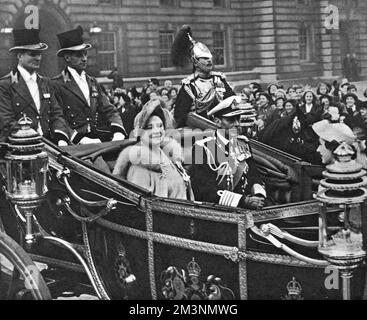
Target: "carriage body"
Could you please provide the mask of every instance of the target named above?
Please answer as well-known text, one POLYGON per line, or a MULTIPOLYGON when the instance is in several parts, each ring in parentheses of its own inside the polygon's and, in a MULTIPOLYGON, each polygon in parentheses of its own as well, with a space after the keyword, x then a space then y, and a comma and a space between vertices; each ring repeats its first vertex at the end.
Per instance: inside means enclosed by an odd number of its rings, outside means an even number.
MULTIPOLYGON (((202 299, 206 300, 247 299, 340 299, 340 290, 325 287, 325 266, 318 266, 295 258, 253 234, 250 229, 265 223, 272 223, 280 227, 300 228, 295 235, 317 241, 318 233, 317 229, 319 204, 311 199, 312 179, 319 174, 321 168, 312 166, 296 158, 256 142, 252 144, 255 158, 270 157, 281 161, 288 169, 293 179, 283 191, 289 193, 290 203, 268 207, 263 210, 255 211, 226 207, 214 204, 158 198, 138 186, 99 170, 86 159, 95 158, 103 154, 107 160, 116 158, 119 151, 132 142, 103 144, 99 146, 85 147, 81 146, 60 149, 45 140, 45 146, 49 159, 49 175, 47 200, 35 213, 37 227, 41 234, 56 237, 68 242, 85 257, 96 283, 94 287, 102 292, 100 297, 116 299, 202 299)), ((40 237, 30 252, 32 258, 67 269, 77 269, 75 257, 63 248, 51 244, 40 237)), ((20 238, 13 209, 9 202, 3 200, 2 219, 6 231, 14 238, 20 238)), ((364 269, 360 268, 355 273, 352 291, 353 298, 362 298, 364 285, 364 269)), ((305 248, 294 245, 294 249, 301 253, 320 259, 315 248, 305 248)))

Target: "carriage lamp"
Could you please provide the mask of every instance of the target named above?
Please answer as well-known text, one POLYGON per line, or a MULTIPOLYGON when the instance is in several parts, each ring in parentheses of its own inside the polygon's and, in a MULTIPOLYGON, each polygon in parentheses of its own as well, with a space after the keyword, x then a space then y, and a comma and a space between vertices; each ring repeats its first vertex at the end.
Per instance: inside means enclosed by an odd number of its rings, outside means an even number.
POLYGON ((366 256, 366 205, 367 191, 366 186, 367 182, 366 171, 352 158, 355 153, 351 146, 346 143, 342 143, 334 152, 335 160, 333 164, 327 166, 323 174, 324 179, 320 183, 322 190, 319 191, 316 198, 320 202, 319 219, 319 240, 318 251, 331 265, 338 269, 341 275, 343 286, 343 299, 348 301, 351 297, 350 288, 353 271, 363 262, 366 256), (342 225, 340 229, 335 233, 330 226, 332 217, 327 214, 327 208, 338 206, 343 210, 338 218, 342 225))
POLYGON ((6 191, 7 196, 13 204, 17 206, 20 211, 24 215, 26 223, 26 233, 25 238, 27 245, 32 245, 35 237, 32 228, 33 212, 41 205, 47 191, 47 181, 48 159, 47 153, 43 151, 44 144, 41 141, 41 136, 35 130, 31 128, 32 122, 25 114, 18 122, 19 130, 9 137, 8 151, 5 157, 7 182, 6 191))

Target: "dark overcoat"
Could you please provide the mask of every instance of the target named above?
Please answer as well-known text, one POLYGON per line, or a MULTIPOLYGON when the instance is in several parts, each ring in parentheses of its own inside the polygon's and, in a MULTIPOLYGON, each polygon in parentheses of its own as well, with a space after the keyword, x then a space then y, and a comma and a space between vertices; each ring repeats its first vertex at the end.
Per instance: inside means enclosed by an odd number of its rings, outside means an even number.
POLYGON ((5 143, 11 133, 19 129, 18 121, 24 114, 32 120, 32 128, 36 130, 40 123, 44 137, 54 142, 62 140, 69 141, 70 129, 63 117, 63 111, 56 99, 50 83, 50 79, 37 74, 37 80, 40 96, 40 110, 38 111, 27 85, 25 81, 16 68, 7 75, 0 79, 0 140, 5 143))
POLYGON ((71 139, 73 143, 78 143, 82 138, 86 136, 90 138, 98 138, 104 141, 110 140, 115 132, 120 132, 126 135, 119 113, 114 105, 110 103, 109 99, 103 92, 101 87, 95 78, 88 75, 85 76, 89 86, 90 96, 90 105, 89 105, 82 92, 67 68, 57 76, 52 78, 51 82, 55 92, 56 99, 63 109, 65 119, 72 130, 72 137, 71 139))

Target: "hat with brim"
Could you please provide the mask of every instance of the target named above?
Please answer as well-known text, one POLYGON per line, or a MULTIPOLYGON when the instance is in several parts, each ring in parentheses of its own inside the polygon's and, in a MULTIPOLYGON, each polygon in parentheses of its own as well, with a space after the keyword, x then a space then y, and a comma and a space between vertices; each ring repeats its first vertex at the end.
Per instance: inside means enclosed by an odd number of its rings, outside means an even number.
POLYGON ((57 56, 61 57, 67 52, 75 52, 84 50, 88 50, 92 48, 92 45, 88 43, 85 43, 83 39, 83 30, 81 26, 79 26, 75 29, 71 30, 61 33, 57 35, 60 44, 60 48, 57 52, 57 56))
POLYGON ((329 142, 336 141, 339 143, 343 142, 352 143, 354 142, 356 138, 349 126, 343 123, 331 123, 327 120, 323 120, 313 124, 312 128, 317 135, 324 140, 329 142))
POLYGON ((164 105, 163 101, 162 101, 158 99, 154 100, 150 100, 143 106, 141 111, 137 114, 134 120, 134 124, 135 136, 138 136, 138 131, 144 129, 148 121, 156 109, 161 109, 163 111, 165 128, 168 129, 172 129, 174 126, 169 111, 162 106, 164 105))
POLYGON ((346 103, 346 101, 348 97, 352 97, 355 101, 356 104, 359 100, 357 96, 358 95, 356 95, 353 93, 348 93, 344 95, 342 99, 342 102, 345 103, 346 103))
POLYGON ((39 34, 40 30, 38 29, 14 29, 13 31, 14 45, 13 47, 9 49, 9 52, 14 52, 26 50, 27 51, 42 51, 47 49, 48 45, 40 41, 39 34))
POLYGON ((239 116, 245 113, 247 111, 239 109, 239 105, 243 99, 239 96, 232 96, 227 98, 218 104, 218 105, 208 112, 208 116, 220 117, 224 117, 228 118, 232 117, 239 116))
POLYGON ((264 92, 260 92, 258 95, 258 97, 262 96, 266 97, 267 101, 268 99, 269 104, 273 104, 274 102, 272 98, 268 93, 264 92))

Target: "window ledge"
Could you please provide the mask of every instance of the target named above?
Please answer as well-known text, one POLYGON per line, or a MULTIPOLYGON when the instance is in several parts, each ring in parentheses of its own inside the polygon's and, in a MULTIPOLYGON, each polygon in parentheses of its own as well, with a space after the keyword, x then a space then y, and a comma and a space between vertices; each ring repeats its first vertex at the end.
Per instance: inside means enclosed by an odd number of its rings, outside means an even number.
POLYGON ((166 68, 160 68, 161 72, 169 72, 174 71, 177 69, 174 67, 168 67, 166 68))
POLYGON ((300 65, 305 66, 313 66, 319 64, 316 62, 304 61, 300 61, 300 65))

